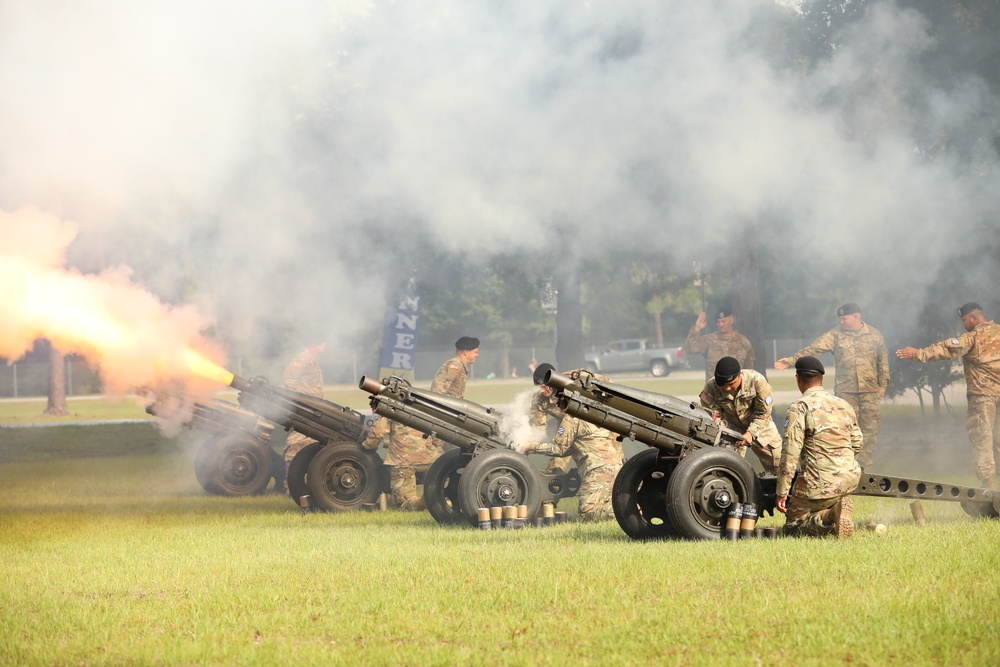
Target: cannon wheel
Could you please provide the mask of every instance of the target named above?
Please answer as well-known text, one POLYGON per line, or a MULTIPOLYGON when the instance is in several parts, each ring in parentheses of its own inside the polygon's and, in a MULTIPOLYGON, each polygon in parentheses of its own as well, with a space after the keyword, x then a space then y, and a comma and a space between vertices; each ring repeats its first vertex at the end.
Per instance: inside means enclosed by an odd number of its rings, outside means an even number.
POLYGON ((386 482, 386 472, 381 458, 373 451, 363 449, 354 441, 335 441, 323 446, 312 458, 309 464, 306 482, 309 489, 312 505, 330 511, 347 511, 360 509, 362 504, 377 502, 386 482))
POLYGON ((761 500, 760 484, 750 464, 733 451, 711 447, 707 447, 690 453, 678 463, 667 485, 667 516, 678 535, 691 539, 718 539, 728 508, 734 503, 754 502, 759 508, 761 500))
POLYGON ((459 480, 468 460, 468 456, 463 456, 461 450, 456 448, 445 452, 433 462, 424 477, 423 484, 423 495, 428 511, 439 524, 452 525, 465 522, 465 516, 461 510, 458 497, 459 480))
POLYGON ((195 468, 196 476, 204 488, 211 493, 227 496, 237 496, 258 495, 264 493, 271 479, 272 474, 271 451, 269 447, 252 436, 244 435, 232 435, 204 444, 196 457, 195 468))
POLYGON ((459 504, 467 521, 475 525, 477 521, 477 509, 501 506, 527 505, 528 518, 536 516, 541 503, 541 480, 537 470, 523 454, 511 450, 499 449, 486 452, 473 458, 460 478, 458 486, 459 504))
POLYGON ((310 463, 322 447, 318 441, 304 447, 294 456, 287 469, 287 484, 289 494, 295 503, 301 506, 300 499, 303 495, 309 495, 310 491, 307 482, 307 475, 310 463))
POLYGON ((617 521, 626 535, 635 540, 662 539, 678 536, 667 514, 667 486, 676 466, 676 459, 657 462, 657 449, 648 449, 628 459, 616 477, 612 488, 612 507, 617 521))

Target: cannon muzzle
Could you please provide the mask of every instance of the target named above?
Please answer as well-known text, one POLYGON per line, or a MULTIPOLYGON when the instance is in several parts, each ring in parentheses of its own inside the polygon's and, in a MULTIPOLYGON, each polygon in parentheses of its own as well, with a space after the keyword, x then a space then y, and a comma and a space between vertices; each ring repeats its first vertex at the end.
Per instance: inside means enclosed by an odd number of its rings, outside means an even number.
POLYGON ((251 384, 249 380, 236 375, 234 375, 232 380, 229 386, 240 391, 244 391, 250 388, 251 384))
POLYGON ((383 384, 377 380, 370 378, 366 376, 362 376, 359 383, 359 388, 371 394, 376 395, 384 388, 383 384))
POLYGON ((542 384, 549 386, 557 390, 561 390, 570 385, 573 381, 570 377, 562 374, 554 370, 548 370, 544 375, 542 379, 542 384))

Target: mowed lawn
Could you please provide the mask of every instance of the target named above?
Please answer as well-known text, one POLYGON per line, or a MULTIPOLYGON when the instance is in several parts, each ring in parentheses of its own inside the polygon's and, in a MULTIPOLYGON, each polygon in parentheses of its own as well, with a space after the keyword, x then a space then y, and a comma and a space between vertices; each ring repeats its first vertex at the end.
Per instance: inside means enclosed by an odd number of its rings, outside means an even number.
POLYGON ((48 665, 984 665, 999 664, 1000 522, 968 518, 957 504, 924 501, 927 526, 914 525, 906 500, 857 499, 858 522, 878 521, 889 525, 884 537, 862 529, 854 540, 768 540, 636 543, 626 538, 615 522, 489 532, 437 525, 426 513, 303 514, 280 493, 251 498, 210 498, 195 482, 185 438, 163 439, 148 425, 0 429, 0 665, 48 665))

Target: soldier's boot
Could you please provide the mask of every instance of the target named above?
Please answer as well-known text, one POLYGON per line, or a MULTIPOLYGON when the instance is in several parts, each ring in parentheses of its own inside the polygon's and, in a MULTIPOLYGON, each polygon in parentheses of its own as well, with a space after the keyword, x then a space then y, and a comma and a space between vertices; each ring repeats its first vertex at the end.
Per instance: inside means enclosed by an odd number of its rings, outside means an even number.
POLYGON ((822 519, 824 524, 832 527, 834 533, 838 539, 847 539, 853 536, 855 528, 853 520, 853 502, 850 496, 843 496, 836 505, 823 513, 822 519))

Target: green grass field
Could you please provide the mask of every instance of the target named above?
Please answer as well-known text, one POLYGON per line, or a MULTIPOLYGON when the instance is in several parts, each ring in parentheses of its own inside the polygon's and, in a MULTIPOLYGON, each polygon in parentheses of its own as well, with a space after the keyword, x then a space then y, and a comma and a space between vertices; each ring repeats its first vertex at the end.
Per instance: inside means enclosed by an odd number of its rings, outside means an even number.
MULTIPOLYGON (((854 540, 770 540, 638 543, 628 540, 614 522, 495 532, 439 526, 425 513, 304 514, 278 493, 254 498, 208 497, 196 483, 184 439, 164 439, 148 424, 0 430, 0 568, 0 664, 23 665, 651 665, 986 665, 1000 662, 996 624, 1000 590, 1000 523, 968 518, 956 504, 924 502, 928 525, 914 525, 906 501, 858 498, 857 520, 887 523, 884 537, 862 530, 854 540)), ((772 516, 761 525, 779 525, 772 516)))

